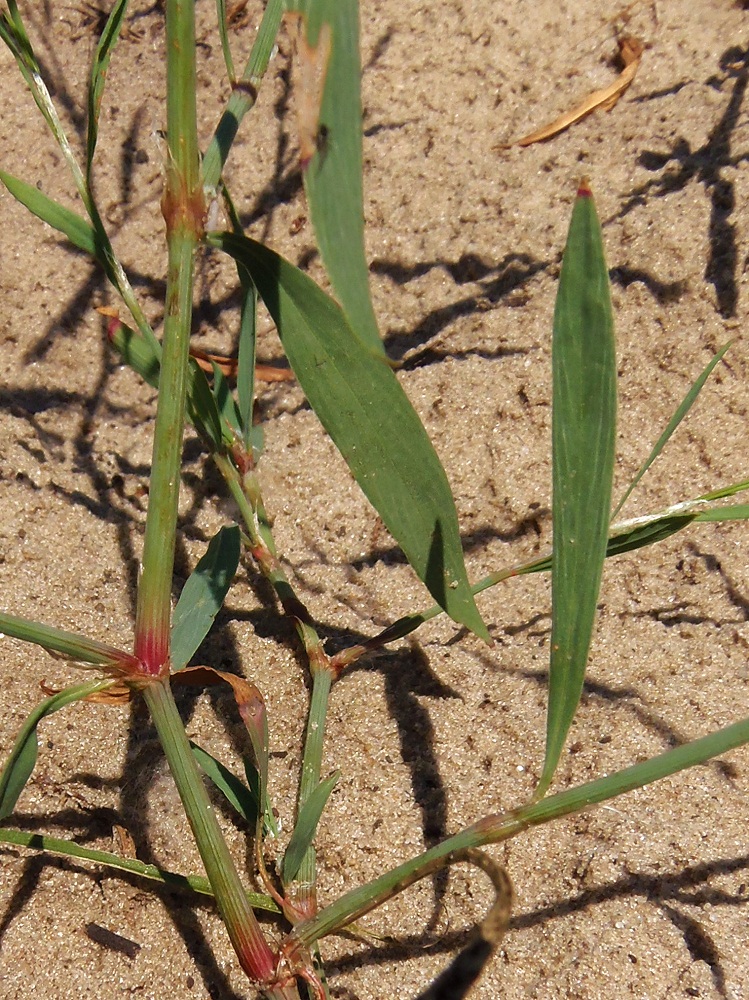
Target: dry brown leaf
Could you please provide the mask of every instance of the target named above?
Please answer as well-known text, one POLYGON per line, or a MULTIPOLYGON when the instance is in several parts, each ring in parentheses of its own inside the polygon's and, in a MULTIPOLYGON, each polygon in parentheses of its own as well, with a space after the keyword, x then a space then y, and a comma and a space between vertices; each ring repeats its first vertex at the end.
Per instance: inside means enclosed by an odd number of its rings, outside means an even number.
MULTIPOLYGON (((231 357, 205 352, 197 348, 191 347, 190 354, 202 370, 209 374, 212 374, 212 362, 216 365, 226 377, 236 377, 238 369, 237 359, 231 357)), ((261 364, 256 364, 255 373, 258 379, 265 382, 289 381, 294 379, 292 370, 261 364)))
POLYGON ((610 110, 632 82, 639 66, 644 47, 639 40, 631 36, 624 36, 619 41, 619 54, 625 68, 612 84, 591 94, 580 104, 550 123, 516 141, 515 145, 525 146, 547 140, 558 134, 599 108, 610 110))
POLYGON ((328 64, 331 53, 331 30, 329 24, 323 23, 319 30, 317 44, 313 47, 307 40, 307 16, 297 12, 287 12, 284 17, 295 45, 297 64, 294 85, 294 92, 297 109, 301 169, 305 172, 321 142, 320 112, 328 64))

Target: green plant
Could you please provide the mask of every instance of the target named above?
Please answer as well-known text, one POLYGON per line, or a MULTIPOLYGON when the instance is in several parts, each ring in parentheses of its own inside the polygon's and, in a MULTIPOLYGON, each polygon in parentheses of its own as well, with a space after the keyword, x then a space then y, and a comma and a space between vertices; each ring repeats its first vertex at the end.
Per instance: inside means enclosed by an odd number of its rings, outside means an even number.
MULTIPOLYGON (((356 3, 327 3, 291 4, 298 41, 301 160, 313 222, 337 303, 301 272, 244 234, 220 178, 237 126, 253 101, 281 19, 281 3, 269 3, 252 58, 199 165, 195 120, 195 74, 192 11, 175 2, 167 3, 168 145, 164 202, 169 258, 163 339, 157 340, 110 245, 90 187, 103 82, 128 4, 114 4, 92 70, 85 170, 78 167, 40 80, 38 65, 16 3, 10 3, 1 30, 70 165, 86 218, 49 199, 34 186, 4 174, 5 185, 26 206, 100 263, 130 314, 132 326, 110 315, 109 335, 125 360, 160 392, 133 653, 5 614, 0 619, 4 633, 36 643, 73 662, 99 667, 106 678, 51 694, 24 726, 0 780, 0 816, 9 817, 35 765, 39 721, 72 701, 129 692, 145 700, 169 760, 218 905, 243 968, 268 996, 296 996, 296 975, 318 996, 326 991, 312 952, 319 939, 348 925, 404 887, 461 859, 480 865, 493 881, 498 900, 457 967, 473 973, 495 948, 510 914, 507 876, 478 849, 706 759, 749 739, 747 722, 579 788, 546 797, 581 694, 604 557, 652 543, 694 522, 747 517, 746 505, 727 507, 717 502, 747 486, 743 482, 630 523, 609 527, 615 420, 615 371, 611 309, 600 233, 589 189, 582 186, 573 215, 558 300, 554 339, 554 548, 551 557, 499 572, 471 588, 463 564, 455 510, 442 468, 382 349, 369 298, 361 228, 361 166, 356 3), (488 636, 471 594, 513 576, 551 569, 554 592, 546 759, 534 801, 508 814, 485 817, 397 869, 317 910, 314 832, 336 778, 320 779, 330 686, 356 659, 408 634, 443 610, 483 638, 488 636), (260 296, 276 322, 288 359, 310 403, 437 605, 427 612, 413 614, 372 638, 329 655, 308 611, 298 600, 275 549, 255 470, 259 445, 253 426, 256 295, 260 296), (309 661, 312 690, 294 833, 275 872, 263 873, 266 897, 247 896, 213 814, 197 766, 209 775, 255 831, 259 867, 264 864, 259 844, 276 832, 268 779, 268 732, 261 692, 231 675, 188 665, 223 603, 238 563, 241 543, 273 587, 309 661), (184 412, 200 435, 236 504, 242 527, 221 530, 187 583, 172 617, 171 592, 184 412), (199 242, 234 259, 242 292, 236 400, 216 363, 209 381, 189 356, 195 249, 199 242), (253 748, 248 788, 187 740, 170 688, 182 681, 230 682, 253 748), (281 911, 293 928, 279 948, 268 939, 250 905, 281 911), (233 232, 203 231, 208 200, 224 197, 233 232)), ((70 845, 6 831, 5 841, 56 850, 163 879, 163 872, 70 845)), ((655 458, 722 356, 722 351, 701 376, 652 453, 655 458)), ((217 5, 228 72, 233 79, 223 5, 217 5)), ((437 985, 424 996, 461 995, 454 986, 437 985)))

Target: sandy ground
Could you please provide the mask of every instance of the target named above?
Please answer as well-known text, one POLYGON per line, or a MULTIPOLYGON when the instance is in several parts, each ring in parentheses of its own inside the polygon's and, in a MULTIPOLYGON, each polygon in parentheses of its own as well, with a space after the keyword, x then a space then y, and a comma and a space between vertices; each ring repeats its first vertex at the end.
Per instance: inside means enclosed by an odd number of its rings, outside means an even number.
MULTIPOLYGON (((407 360, 401 379, 435 441, 454 487, 471 577, 545 551, 550 541, 550 332, 556 281, 576 181, 588 174, 602 215, 617 318, 621 403, 615 493, 623 491, 688 387, 720 345, 736 340, 691 415, 626 507, 632 517, 746 477, 748 372, 746 348, 749 34, 745 4, 724 0, 660 0, 623 5, 607 1, 380 0, 362 7, 367 241, 377 313, 390 356, 407 360), (612 111, 597 113, 546 144, 503 148, 616 78, 617 32, 638 36, 647 46, 633 86, 612 111)), ((111 356, 96 307, 112 302, 101 274, 2 193, 0 197, 2 310, 0 467, 0 584, 4 609, 128 646, 150 458, 155 395, 111 356)), ((493 851, 510 871, 518 896, 510 931, 474 997, 490 998, 742 998, 749 982, 746 750, 522 837, 493 851)), ((547 578, 514 581, 480 599, 494 639, 491 650, 443 620, 351 671, 334 690, 325 769, 343 772, 320 829, 320 896, 325 902, 489 812, 516 806, 528 797, 541 768, 550 604, 547 578)), ((589 681, 555 788, 589 780, 739 719, 747 713, 749 588, 746 525, 699 527, 606 565, 589 681)), ((251 998, 212 909, 112 874, 4 848, 0 873, 0 998, 251 998)), ((292 383, 262 389, 259 404, 268 446, 260 470, 277 538, 303 597, 328 636, 369 634, 407 611, 430 604, 292 383)), ((110 850, 116 822, 131 830, 140 857, 185 872, 201 869, 144 710, 86 706, 63 711, 43 725, 39 765, 13 823, 110 850)), ((102 213, 151 318, 160 323, 165 257, 160 213, 163 53, 161 5, 134 0, 125 37, 111 68, 96 177, 102 213)), ((414 997, 453 954, 489 901, 484 878, 461 867, 445 882, 428 882, 364 921, 370 942, 324 941, 334 998, 414 997)), ((256 680, 270 704, 275 802, 289 825, 306 699, 305 674, 286 625, 250 566, 241 575, 205 657, 256 680)), ((231 160, 229 181, 249 231, 320 276, 299 178, 285 42, 231 160)), ((24 2, 58 106, 80 148, 95 17, 89 3, 24 2)), ((72 183, 5 51, 1 53, 0 165, 72 204, 72 183)), ((40 697, 39 682, 66 683, 76 675, 41 652, 7 639, 0 646, 0 751, 6 754, 24 717, 40 697)), ((177 589, 215 530, 232 516, 197 442, 188 436, 177 589)), ((197 292, 198 344, 230 351, 237 315, 230 270, 202 257, 197 292)), ((229 700, 215 694, 181 699, 190 735, 234 765, 243 742, 229 700)), ((200 131, 206 141, 228 90, 219 72, 211 2, 200 0, 200 131)), ((233 36, 239 62, 249 47, 261 4, 251 0, 233 36)), ((261 360, 280 361, 279 342, 263 319, 261 360)), ((227 814, 224 826, 240 861, 245 857, 245 831, 227 814)))

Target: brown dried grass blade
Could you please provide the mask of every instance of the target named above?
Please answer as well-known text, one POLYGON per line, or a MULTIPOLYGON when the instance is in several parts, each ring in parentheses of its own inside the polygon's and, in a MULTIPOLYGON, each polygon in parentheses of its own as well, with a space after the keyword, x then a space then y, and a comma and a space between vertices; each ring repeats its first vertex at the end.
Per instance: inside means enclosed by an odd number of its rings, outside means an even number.
POLYGON ((644 48, 642 42, 631 36, 624 36, 619 41, 619 55, 624 65, 624 69, 612 84, 591 94, 581 103, 552 122, 516 141, 515 145, 526 146, 550 139, 598 109, 610 110, 632 82, 639 66, 644 48))
MULTIPOLYGON (((212 365, 214 362, 226 377, 236 377, 238 369, 238 362, 235 358, 209 353, 191 346, 190 353, 202 370, 209 374, 213 371, 212 365)), ((255 370, 257 379, 266 382, 290 381, 294 378, 292 370, 257 363, 255 370)))

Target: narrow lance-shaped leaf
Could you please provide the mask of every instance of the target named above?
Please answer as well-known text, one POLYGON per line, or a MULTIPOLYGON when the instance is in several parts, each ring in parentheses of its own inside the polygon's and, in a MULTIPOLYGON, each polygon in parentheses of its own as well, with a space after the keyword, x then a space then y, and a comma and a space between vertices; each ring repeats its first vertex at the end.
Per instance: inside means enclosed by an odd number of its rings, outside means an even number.
POLYGON ((117 42, 126 12, 129 0, 117 0, 108 17, 94 56, 89 84, 88 101, 88 118, 86 164, 86 174, 87 182, 90 188, 91 171, 98 135, 99 116, 107 72, 113 49, 117 42))
POLYGON ((553 533, 552 562, 552 622, 546 756, 537 795, 542 795, 549 787, 582 691, 608 538, 614 458, 616 413, 616 361, 610 289, 598 217, 589 187, 583 182, 575 202, 562 267, 555 310, 552 359, 553 375, 552 423, 553 533))
POLYGON ((665 446, 696 400, 710 375, 716 366, 722 359, 730 347, 732 342, 728 342, 714 356, 695 381, 676 410, 663 432, 654 446, 650 454, 641 467, 614 510, 612 518, 616 517, 633 491, 665 446))
POLYGON ((239 267, 242 295, 238 354, 237 395, 240 420, 245 448, 249 450, 253 443, 253 424, 255 381, 256 349, 257 291, 253 281, 244 268, 239 267))
MULTIPOLYGON (((94 850, 68 840, 4 828, 0 828, 0 843, 10 844, 45 853, 69 857, 98 864, 114 871, 121 871, 136 875, 152 882, 185 892, 193 892, 210 897, 214 895, 209 880, 204 876, 178 874, 135 859, 122 857, 110 852, 94 850)), ((274 913, 279 913, 279 907, 269 896, 247 892, 252 908, 274 913)))
POLYGON ((66 208, 47 196, 36 187, 25 182, 4 171, 0 171, 0 179, 12 195, 33 214, 63 234, 74 246, 88 254, 106 267, 108 261, 99 255, 95 233, 90 223, 74 212, 66 208))
POLYGON ((208 234, 205 240, 239 260, 249 271, 277 327, 290 364, 311 405, 348 464, 349 468, 413 567, 440 606, 454 619, 484 638, 489 636, 472 596, 464 564, 456 511, 447 478, 426 432, 386 359, 358 338, 345 319, 342 310, 308 276, 259 243, 235 234, 208 234))
POLYGON ((237 526, 223 527, 211 541, 205 554, 200 560, 185 584, 174 612, 171 639, 171 664, 173 672, 184 668, 209 631, 231 585, 238 565, 240 550, 240 532, 237 526))
POLYGON ((137 671, 137 660, 133 655, 119 649, 93 639, 20 617, 0 613, 0 633, 41 646, 51 654, 72 662, 106 668, 117 667, 124 673, 137 671))
POLYGON ((232 806, 243 818, 254 831, 259 813, 259 801, 252 791, 224 765, 214 757, 194 742, 190 741, 191 749, 196 760, 203 771, 232 806))
POLYGON ((296 15, 296 63, 294 69, 294 90, 299 126, 300 159, 311 216, 320 253, 334 291, 350 325, 363 341, 378 352, 384 352, 371 300, 368 268, 365 254, 362 170, 362 111, 360 87, 359 0, 292 0, 286 5, 290 15, 296 15))
POLYGON ((305 853, 313 842, 319 821, 328 799, 340 776, 340 772, 336 772, 326 779, 320 782, 305 802, 300 812, 282 862, 282 878, 284 885, 288 885, 296 876, 305 853))
POLYGON ((0 774, 0 822, 4 821, 13 811, 20 795, 31 775, 36 763, 38 752, 37 726, 47 716, 71 703, 81 700, 112 685, 113 680, 98 680, 70 687, 47 698, 31 712, 23 726, 4 768, 0 774))
POLYGON ((218 27, 224 61, 230 83, 234 83, 235 79, 235 73, 228 34, 226 4, 224 0, 216 0, 217 15, 218 27))

